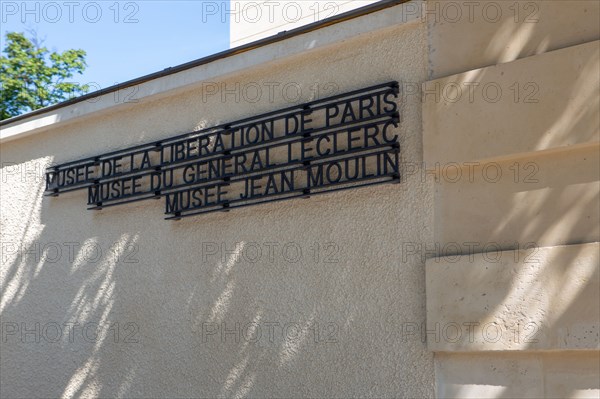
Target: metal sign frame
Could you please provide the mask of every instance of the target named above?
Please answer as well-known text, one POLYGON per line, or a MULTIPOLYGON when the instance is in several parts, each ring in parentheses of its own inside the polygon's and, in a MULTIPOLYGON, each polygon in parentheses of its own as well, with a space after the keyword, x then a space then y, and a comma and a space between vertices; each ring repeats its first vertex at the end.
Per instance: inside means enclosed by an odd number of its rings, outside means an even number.
POLYGON ((160 140, 49 167, 46 172, 46 196, 56 196, 68 192, 87 189, 89 210, 94 210, 165 197, 165 220, 177 220, 186 217, 266 203, 310 196, 385 183, 400 182, 398 134, 394 133, 400 122, 397 100, 399 92, 398 82, 389 82, 358 90, 160 140))

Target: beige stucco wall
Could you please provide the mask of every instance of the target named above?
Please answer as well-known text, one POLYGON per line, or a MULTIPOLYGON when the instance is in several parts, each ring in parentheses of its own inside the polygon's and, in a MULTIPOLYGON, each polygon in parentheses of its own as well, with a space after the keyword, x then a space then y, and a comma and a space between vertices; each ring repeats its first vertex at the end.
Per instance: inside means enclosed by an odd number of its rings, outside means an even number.
POLYGON ((428 325, 432 333, 428 345, 431 350, 441 352, 585 350, 600 350, 600 316, 598 309, 600 298, 599 256, 600 248, 597 242, 587 244, 545 247, 506 251, 493 251, 460 257, 456 256, 432 258, 427 261, 427 291, 428 325))
MULTIPOLYGON (((2 242, 5 246, 2 267, 2 322, 9 330, 15 324, 31 329, 40 322, 40 343, 35 336, 5 331, 6 342, 1 343, 1 397, 220 397, 430 397, 434 395, 433 356, 422 342, 405 343, 394 338, 404 321, 425 321, 425 284, 424 261, 416 258, 403 262, 399 242, 430 243, 432 190, 415 175, 403 183, 297 201, 266 205, 173 223, 162 220, 164 204, 159 200, 93 212, 85 210, 86 193, 77 192, 54 198, 42 197, 43 181, 23 171, 43 170, 45 164, 58 163, 253 115, 290 105, 279 89, 272 102, 266 95, 256 103, 213 95, 203 98, 203 81, 170 95, 143 98, 140 102, 52 125, 34 134, 4 142, 1 151, 5 181, 2 185, 2 242), (86 339, 81 330, 93 323, 113 329, 104 338, 86 339), (56 343, 52 323, 60 324, 78 322, 72 342, 67 329, 56 343), (245 335, 221 334, 223 329, 234 330, 237 323, 245 335), (31 248, 48 248, 39 260, 31 248), (69 259, 69 243, 74 243, 74 259, 69 259), (56 260, 53 243, 63 250, 56 260), (120 325, 119 338, 114 336, 114 323, 120 325), (257 247, 263 252, 260 260, 255 260, 257 247), (254 343, 258 328, 263 336, 254 343), (97 247, 103 254, 95 260, 97 247), (275 248, 271 259, 268 248, 275 248)), ((302 101, 313 99, 316 84, 321 96, 391 80, 424 81, 426 70, 425 24, 414 23, 396 26, 293 56, 286 56, 287 42, 263 49, 263 63, 239 73, 210 79, 231 88, 265 82, 293 83, 303 90, 302 101)), ((421 163, 421 103, 417 97, 402 103, 401 143, 404 161, 421 163)), ((332 34, 327 29, 304 36, 301 41, 310 43, 332 34)), ((351 31, 365 22, 357 20, 346 26, 351 31)))
POLYGON ((429 64, 429 76, 433 79, 519 59, 596 40, 600 35, 598 16, 600 12, 600 3, 594 0, 586 0, 530 1, 526 0, 508 1, 485 0, 473 2, 466 0, 455 1, 435 0, 427 0, 421 8, 423 17, 428 22, 429 64))
MULTIPOLYGON (((598 3, 594 1, 495 2, 502 10, 502 19, 491 22, 479 14, 453 21, 447 3, 414 1, 142 84, 119 93, 58 109, 1 127, 1 288, 0 397, 467 397, 482 398, 597 397, 600 390, 598 335, 600 152, 598 118, 598 3), (145 142, 390 80, 400 80, 402 184, 363 189, 309 199, 258 206, 171 223, 162 220, 163 201, 148 202, 87 212, 84 191, 53 198, 42 197, 44 167, 145 142), (499 84, 505 94, 495 103, 475 89, 473 102, 465 90, 460 102, 442 89, 438 98, 430 90, 464 84, 499 84), (470 327, 479 339, 487 322, 502 327, 502 339, 495 340, 496 328, 487 328, 485 338, 468 342, 470 327), (463 327, 461 341, 453 336, 455 323, 463 327), (530 342, 531 323, 542 333, 530 342), (533 9, 538 21, 524 21, 533 9), (515 324, 523 327, 515 343, 515 324)), ((467 12, 470 2, 453 2, 467 12)))
MULTIPOLYGON (((423 86, 424 174, 434 185, 434 246, 426 251, 427 325, 411 327, 405 338, 425 340, 435 354, 436 396, 447 398, 596 398, 600 393, 600 340, 599 214, 600 188, 599 47, 598 2, 488 2, 477 2, 472 22, 466 12, 459 21, 429 18, 429 79, 423 86), (480 13, 487 8, 501 13, 486 15, 480 13)), ((447 2, 427 2, 431 9, 439 8, 441 15, 452 15, 447 2)), ((459 9, 468 10, 467 2, 457 2, 459 9)))
POLYGON ((437 396, 444 398, 467 398, 471 399, 492 398, 523 398, 527 399, 548 398, 598 398, 598 376, 600 372, 600 364, 597 353, 568 352, 542 352, 510 354, 481 352, 476 354, 450 354, 442 353, 436 354, 437 396))

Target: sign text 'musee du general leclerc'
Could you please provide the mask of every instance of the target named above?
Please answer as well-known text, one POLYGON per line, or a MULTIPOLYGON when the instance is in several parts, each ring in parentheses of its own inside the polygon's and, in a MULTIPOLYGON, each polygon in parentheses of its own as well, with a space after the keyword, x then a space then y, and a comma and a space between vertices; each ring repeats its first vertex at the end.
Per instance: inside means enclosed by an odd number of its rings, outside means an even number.
POLYGON ((384 183, 399 182, 399 141, 395 130, 399 127, 398 96, 398 82, 390 82, 233 122, 173 137, 51 167, 46 171, 46 194, 52 196, 75 190, 88 189, 88 209, 96 210, 138 201, 165 197, 167 219, 179 219, 189 216, 259 204, 384 183))

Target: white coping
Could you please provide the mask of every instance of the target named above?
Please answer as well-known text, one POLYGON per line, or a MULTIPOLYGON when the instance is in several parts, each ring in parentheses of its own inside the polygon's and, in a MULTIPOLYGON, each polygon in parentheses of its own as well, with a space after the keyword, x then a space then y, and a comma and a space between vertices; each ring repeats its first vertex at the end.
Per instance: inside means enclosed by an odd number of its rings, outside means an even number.
MULTIPOLYGON (((173 93, 179 90, 190 89, 190 85, 197 85, 201 82, 232 74, 267 63, 321 48, 368 33, 405 24, 418 22, 421 20, 416 16, 408 18, 404 8, 407 3, 399 5, 315 30, 307 33, 231 56, 173 74, 151 80, 137 85, 135 94, 136 102, 140 102, 173 93)), ((135 106, 135 103, 126 103, 115 101, 115 93, 111 92, 92 99, 58 108, 7 124, 0 129, 0 144, 42 132, 63 123, 109 110, 123 109, 127 107, 135 106)), ((124 89, 121 98, 134 89, 124 89)))

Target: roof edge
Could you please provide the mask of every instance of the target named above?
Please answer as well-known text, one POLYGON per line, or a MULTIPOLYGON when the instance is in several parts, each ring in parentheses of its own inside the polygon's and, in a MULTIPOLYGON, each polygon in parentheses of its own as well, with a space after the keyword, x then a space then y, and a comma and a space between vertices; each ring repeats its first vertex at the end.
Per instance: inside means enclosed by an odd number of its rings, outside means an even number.
POLYGON ((381 1, 331 17, 299 27, 289 31, 283 31, 277 34, 261 39, 227 50, 204 57, 185 63, 143 76, 71 99, 23 114, 7 119, 0 121, 0 126, 4 126, 38 115, 107 94, 166 76, 178 73, 193 68, 249 51, 332 25, 385 9, 411 1, 412 0, 381 0, 381 1))

